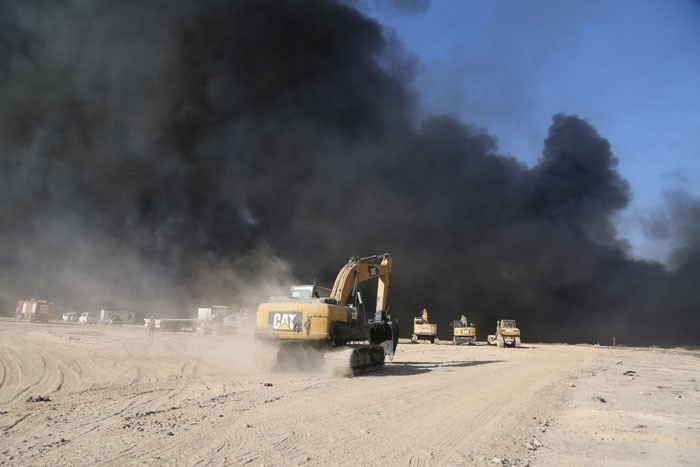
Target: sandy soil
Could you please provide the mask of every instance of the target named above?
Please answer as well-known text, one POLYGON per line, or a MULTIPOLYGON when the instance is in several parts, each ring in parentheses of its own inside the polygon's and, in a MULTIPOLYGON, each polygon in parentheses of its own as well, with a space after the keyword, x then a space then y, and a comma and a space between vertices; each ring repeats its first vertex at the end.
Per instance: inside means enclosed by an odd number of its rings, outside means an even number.
POLYGON ((394 361, 378 371, 350 378, 317 373, 261 371, 255 367, 253 341, 247 336, 205 336, 161 333, 150 339, 142 327, 106 327, 90 325, 18 323, 0 320, 0 465, 426 465, 700 465, 700 351, 524 344, 521 349, 401 343, 394 361))

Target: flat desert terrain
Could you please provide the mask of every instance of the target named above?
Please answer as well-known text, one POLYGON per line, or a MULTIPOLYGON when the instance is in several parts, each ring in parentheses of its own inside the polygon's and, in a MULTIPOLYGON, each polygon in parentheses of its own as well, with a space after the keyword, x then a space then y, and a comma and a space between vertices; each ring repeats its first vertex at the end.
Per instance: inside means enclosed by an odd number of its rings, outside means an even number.
POLYGON ((207 336, 179 333, 158 333, 150 339, 143 327, 20 323, 5 319, 0 322, 0 465, 252 465, 345 465, 420 466, 469 465, 700 465, 700 352, 680 349, 632 348, 527 343, 527 326, 523 323, 524 346, 518 349, 402 342, 394 359, 381 369, 353 378, 328 372, 272 371, 256 368, 254 344, 250 336, 207 336))

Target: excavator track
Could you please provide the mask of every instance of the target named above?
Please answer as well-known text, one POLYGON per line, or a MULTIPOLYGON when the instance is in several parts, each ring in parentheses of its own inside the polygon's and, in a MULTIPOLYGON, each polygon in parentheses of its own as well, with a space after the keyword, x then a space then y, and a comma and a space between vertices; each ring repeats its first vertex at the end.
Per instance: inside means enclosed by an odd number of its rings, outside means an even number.
POLYGON ((332 349, 326 352, 324 356, 326 371, 333 376, 354 376, 376 370, 382 367, 385 362, 385 349, 380 345, 368 345, 350 345, 338 348, 332 349))
POLYGON ((316 345, 307 345, 296 343, 284 343, 278 346, 267 346, 258 348, 257 360, 260 369, 267 371, 283 371, 319 372, 334 376, 353 376, 373 371, 382 367, 385 361, 385 349, 383 345, 360 344, 346 345, 339 347, 320 347, 316 345))

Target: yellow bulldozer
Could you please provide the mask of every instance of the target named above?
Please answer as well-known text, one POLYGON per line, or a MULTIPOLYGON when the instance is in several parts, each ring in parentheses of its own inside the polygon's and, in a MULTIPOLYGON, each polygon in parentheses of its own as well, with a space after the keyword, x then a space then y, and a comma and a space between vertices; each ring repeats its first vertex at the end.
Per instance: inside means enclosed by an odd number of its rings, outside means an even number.
POLYGON ((257 310, 255 339, 263 344, 272 344, 277 347, 276 363, 272 366, 289 366, 308 367, 304 360, 321 359, 327 361, 333 358, 334 366, 338 364, 337 358, 348 358, 347 365, 351 372, 384 364, 385 356, 393 357, 398 341, 398 322, 388 314, 388 294, 391 277, 392 259, 389 253, 361 258, 352 256, 338 274, 331 290, 315 285, 293 285, 288 297, 272 297, 269 302, 260 304, 257 310), (368 280, 378 280, 376 308, 371 314, 366 313, 359 285, 368 280), (334 352, 350 348, 350 352, 334 352))
POLYGON ((520 331, 516 326, 515 320, 504 319, 497 321, 497 322, 495 335, 488 335, 487 342, 490 345, 496 345, 501 348, 506 346, 513 347, 520 347, 521 343, 520 331))

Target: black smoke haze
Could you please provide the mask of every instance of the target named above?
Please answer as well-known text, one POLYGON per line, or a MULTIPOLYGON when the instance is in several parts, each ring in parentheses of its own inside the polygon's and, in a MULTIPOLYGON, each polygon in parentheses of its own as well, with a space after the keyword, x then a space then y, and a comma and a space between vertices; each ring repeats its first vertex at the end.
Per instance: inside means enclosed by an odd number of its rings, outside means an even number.
POLYGON ((415 61, 388 32, 341 1, 221 1, 75 2, 7 2, 0 4, 0 269, 0 306, 10 315, 18 298, 40 297, 77 310, 98 309, 110 304, 175 315, 191 314, 196 306, 216 302, 250 306, 285 289, 295 279, 330 283, 349 256, 391 252, 395 262, 389 311, 400 318, 406 336, 412 316, 426 306, 447 338, 449 321, 464 313, 479 324, 480 338, 502 317, 518 319, 526 340, 611 342, 613 336, 628 344, 698 344, 700 259, 698 202, 690 200, 669 211, 669 224, 681 219, 673 270, 658 264, 630 259, 612 221, 630 200, 630 188, 618 172, 611 145, 587 122, 573 115, 554 115, 538 164, 530 168, 500 153, 494 136, 446 115, 419 119, 417 98, 407 88, 415 61))

